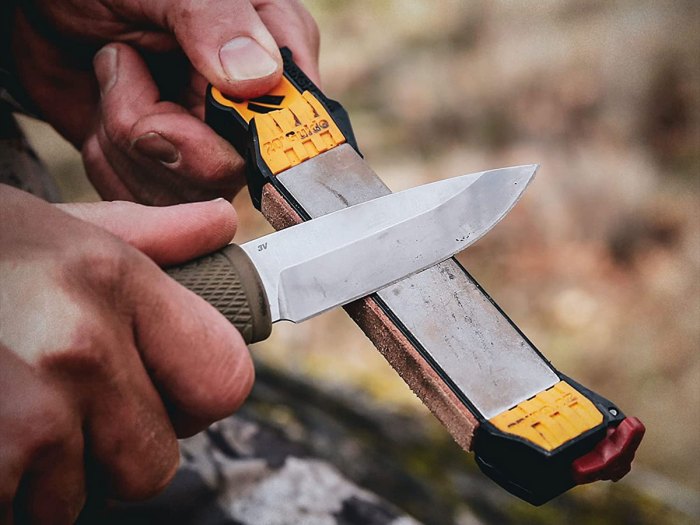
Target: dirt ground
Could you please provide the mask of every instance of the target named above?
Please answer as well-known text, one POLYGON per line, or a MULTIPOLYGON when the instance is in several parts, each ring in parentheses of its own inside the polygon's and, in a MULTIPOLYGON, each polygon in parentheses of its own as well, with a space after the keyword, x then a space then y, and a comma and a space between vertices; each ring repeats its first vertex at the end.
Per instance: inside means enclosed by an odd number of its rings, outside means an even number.
MULTIPOLYGON (((542 167, 523 200, 499 226, 458 258, 556 367, 615 402, 629 415, 639 416, 648 428, 632 480, 674 497, 700 492, 700 308, 700 3, 688 2, 574 0, 530 2, 506 1, 380 1, 348 2, 316 0, 305 2, 318 21, 322 36, 321 69, 326 93, 346 105, 366 160, 393 190, 473 171, 517 164, 539 163, 542 167)), ((401 411, 430 417, 414 396, 342 311, 334 311, 301 325, 277 325, 271 338, 252 350, 265 362, 345 388, 359 388, 401 411)), ((43 127, 27 122, 37 148, 59 178, 66 200, 96 198, 83 180, 78 155, 43 127)), ((271 230, 242 193, 235 201, 241 216, 240 242, 271 230)))

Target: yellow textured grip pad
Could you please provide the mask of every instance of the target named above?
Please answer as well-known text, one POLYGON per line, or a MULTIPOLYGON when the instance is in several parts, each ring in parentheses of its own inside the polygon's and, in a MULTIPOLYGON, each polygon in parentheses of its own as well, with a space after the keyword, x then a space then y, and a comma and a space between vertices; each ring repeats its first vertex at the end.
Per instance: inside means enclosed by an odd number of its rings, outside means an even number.
POLYGON ((285 108, 255 117, 260 146, 261 156, 274 175, 287 169, 345 142, 344 136, 323 106, 310 92, 305 91, 300 98, 295 100, 285 108))
POLYGON ((504 412, 492 418, 490 422, 503 432, 524 438, 547 451, 551 451, 602 423, 603 416, 590 400, 563 380, 548 389, 504 412))
POLYGON ((262 158, 272 173, 277 174, 287 169, 345 142, 344 136, 319 100, 309 91, 299 92, 285 76, 273 90, 263 97, 247 101, 237 101, 226 98, 217 88, 212 88, 212 97, 221 105, 232 108, 248 122, 255 120, 262 158))
POLYGON ((302 93, 296 89, 285 76, 280 83, 263 97, 252 100, 243 100, 239 101, 230 99, 225 96, 216 88, 212 87, 211 93, 215 101, 224 106, 234 109, 248 123, 254 118, 264 112, 276 110, 286 107, 302 98, 302 93))

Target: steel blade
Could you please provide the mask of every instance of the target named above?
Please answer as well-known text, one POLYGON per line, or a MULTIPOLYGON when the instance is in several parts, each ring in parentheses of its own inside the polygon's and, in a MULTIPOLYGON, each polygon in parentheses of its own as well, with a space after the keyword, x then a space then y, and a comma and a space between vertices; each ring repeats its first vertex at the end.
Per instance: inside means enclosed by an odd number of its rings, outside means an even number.
POLYGON ((262 279, 270 306, 273 321, 283 319, 298 322, 371 293, 450 257, 479 239, 506 215, 518 200, 537 169, 537 165, 527 165, 469 174, 413 188, 346 208, 257 239, 241 246, 253 261, 262 279))

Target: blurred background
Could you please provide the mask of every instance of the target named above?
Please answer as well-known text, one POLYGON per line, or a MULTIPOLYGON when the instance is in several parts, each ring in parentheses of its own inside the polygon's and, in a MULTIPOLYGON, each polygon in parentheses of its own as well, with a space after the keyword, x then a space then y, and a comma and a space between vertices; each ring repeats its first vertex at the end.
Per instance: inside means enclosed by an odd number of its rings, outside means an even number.
MULTIPOLYGON (((517 164, 540 163, 541 169, 522 201, 497 228, 458 258, 558 369, 618 404, 629 415, 640 417, 648 429, 632 473, 621 482, 574 489, 569 504, 534 509, 505 498, 499 510, 514 509, 513 523, 552 523, 580 516, 570 509, 599 499, 632 505, 632 499, 618 499, 621 492, 638 494, 649 523, 695 522, 700 516, 700 102, 700 3, 693 1, 602 0, 518 1, 381 0, 356 2, 309 0, 305 3, 318 22, 322 36, 321 69, 325 94, 342 102, 350 114, 358 142, 368 162, 393 191, 464 173, 517 164)), ((474 469, 470 455, 462 453, 341 309, 299 325, 277 324, 272 337, 252 350, 262 364, 337 392, 360 392, 362 400, 423 429, 469 469, 474 469)), ((23 119, 33 144, 58 178, 65 200, 89 200, 97 198, 83 176, 79 156, 43 125, 23 119)), ((451 519, 460 524, 501 523, 504 517, 460 497, 460 488, 443 480, 437 489, 451 493, 451 519)), ((243 192, 234 200, 241 217, 240 242, 271 230, 243 192)), ((585 523, 608 523, 607 518, 586 515, 585 523)), ((433 475, 429 464, 421 465, 426 479, 433 475)))

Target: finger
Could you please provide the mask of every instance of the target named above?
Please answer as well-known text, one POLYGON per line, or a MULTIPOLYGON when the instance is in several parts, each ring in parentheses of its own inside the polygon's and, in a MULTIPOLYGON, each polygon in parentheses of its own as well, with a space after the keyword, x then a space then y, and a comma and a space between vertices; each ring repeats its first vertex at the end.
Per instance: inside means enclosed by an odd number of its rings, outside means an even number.
POLYGON ((223 193, 231 197, 240 190, 245 183, 244 173, 245 161, 228 142, 217 134, 206 124, 194 116, 187 113, 166 112, 142 116, 134 125, 131 133, 134 138, 131 145, 130 156, 138 161, 154 161, 172 173, 182 185, 196 185, 223 193))
POLYGON ((198 296, 181 286, 161 271, 151 275, 145 272, 138 274, 142 279, 135 279, 130 288, 132 294, 141 293, 143 299, 137 302, 134 331, 137 336, 137 345, 152 379, 171 407, 171 416, 179 436, 188 435, 203 428, 208 424, 231 414, 240 406, 249 393, 254 377, 252 362, 248 351, 239 332, 213 307, 198 296))
MULTIPOLYGON (((119 298, 112 302, 130 305, 128 311, 135 344, 151 379, 167 405, 178 435, 191 434, 215 420, 231 414, 244 400, 252 386, 253 368, 249 354, 240 334, 218 311, 199 297, 181 286, 144 257, 137 267, 129 267, 126 273, 122 267, 121 274, 130 276, 117 286, 109 287, 119 292, 119 298)), ((111 366, 116 370, 130 370, 125 364, 111 366)), ((99 365, 107 360, 98 355, 94 362, 99 365)), ((224 215, 230 216, 230 205, 226 204, 224 215)), ((82 374, 87 377, 97 376, 95 372, 82 374)), ((219 207, 221 203, 207 203, 219 207)), ((108 374, 101 381, 107 383, 108 374)), ((87 325, 82 331, 89 333, 87 325)), ((123 308, 114 311, 123 313, 123 308)), ((106 345, 95 344, 98 348, 106 345)))
MULTIPOLYGON (((140 296, 121 292, 128 284, 132 275, 141 271, 161 273, 148 258, 105 233, 94 235, 96 229, 83 224, 82 230, 92 241, 84 254, 76 254, 73 263, 72 280, 68 284, 72 314, 63 319, 66 332, 59 330, 50 351, 36 352, 32 366, 46 383, 50 384, 75 406, 81 418, 71 428, 80 433, 84 431, 87 452, 85 458, 96 475, 91 481, 91 487, 103 488, 106 494, 122 499, 142 499, 158 493, 173 476, 179 459, 176 437, 161 398, 148 376, 135 345, 132 317, 140 296)), ((68 436, 61 433, 60 412, 53 410, 43 421, 44 432, 58 445, 68 443, 68 436)), ((42 471, 40 476, 30 476, 26 493, 27 506, 35 507, 31 494, 51 484, 57 478, 42 471)), ((45 464, 56 465, 68 473, 68 468, 58 458, 65 458, 70 466, 70 455, 59 450, 55 456, 37 457, 33 463, 41 467, 45 464)), ((81 448, 76 460, 82 465, 84 460, 81 448)), ((66 216, 65 222, 81 223, 77 220, 66 216)), ((84 248, 76 246, 73 251, 78 252, 84 248)))
POLYGON ((94 133, 87 138, 82 147, 81 154, 88 178, 102 198, 113 200, 125 200, 132 201, 137 200, 135 196, 128 188, 114 170, 105 157, 104 153, 97 134, 94 133))
MULTIPOLYGON (((253 369, 248 351, 238 331, 217 311, 202 299, 181 286, 156 267, 145 264, 129 272, 130 278, 119 289, 127 303, 133 305, 133 330, 135 341, 152 381, 168 404, 173 422, 179 435, 191 434, 215 420, 230 414, 238 408, 249 392, 253 379, 253 369)), ((210 212, 228 225, 218 240, 223 240, 231 231, 231 206, 225 203, 215 202, 171 208, 193 210, 197 207, 211 207, 210 212)), ((178 237, 161 231, 162 236, 179 243, 178 237)), ((163 218, 161 223, 167 229, 173 221, 163 218)), ((118 366, 119 370, 128 370, 123 366, 118 366)))
MULTIPOLYGON (((104 337, 93 331, 90 337, 95 344, 92 355, 85 358, 81 365, 89 374, 72 375, 70 387, 84 402, 87 407, 85 430, 89 444, 91 469, 108 496, 123 500, 142 500, 158 494, 173 478, 179 463, 179 451, 176 436, 163 402, 146 371, 134 343, 133 334, 129 330, 115 338, 111 335, 104 337)), ((53 366, 54 370, 60 370, 60 366, 53 366)))
POLYGON ((294 61, 316 85, 320 87, 320 76, 318 66, 318 61, 320 38, 318 27, 313 18, 298 0, 278 1, 274 2, 255 0, 254 4, 261 19, 275 39, 279 47, 288 47, 293 53, 294 61))
POLYGON ((82 436, 80 426, 76 425, 74 432, 58 446, 53 447, 36 460, 30 471, 26 473, 21 485, 16 506, 21 509, 21 514, 26 515, 30 523, 50 523, 70 525, 74 522, 84 505, 86 497, 86 493, 82 436))
POLYGON ((218 199, 214 201, 176 205, 165 207, 150 207, 128 202, 107 202, 64 204, 56 205, 61 209, 82 220, 89 222, 109 231, 146 254, 161 266, 181 263, 211 252, 229 243, 235 234, 237 218, 234 208, 226 200, 218 199))
POLYGON ((150 20, 172 31, 184 51, 197 70, 210 82, 229 95, 240 98, 250 98, 264 94, 279 82, 282 72, 282 61, 275 41, 248 0, 231 0, 227 2, 212 0, 193 2, 182 0, 172 2, 164 0, 140 0, 140 10, 150 20))
POLYGON ((79 410, 67 402, 60 390, 43 380, 33 369, 1 344, 0 347, 0 422, 0 518, 11 518, 14 510, 18 522, 72 524, 84 504, 85 492, 83 461, 83 448, 79 410))
POLYGON ((159 101, 158 90, 142 58, 130 47, 120 44, 111 44, 100 51, 95 58, 95 71, 102 90, 101 109, 102 125, 97 128, 96 136, 103 154, 113 172, 119 175, 124 186, 141 201, 163 204, 188 200, 197 200, 221 196, 232 197, 244 184, 243 170, 244 162, 231 145, 196 117, 174 103, 159 101))
MULTIPOLYGON (((91 315, 83 320, 79 336, 64 350, 46 355, 35 364, 37 368, 81 407, 84 422, 76 428, 84 431, 87 451, 86 458, 79 454, 80 463, 87 461, 92 474, 91 486, 110 496, 126 500, 139 500, 155 495, 172 479, 179 462, 179 455, 176 437, 161 398, 149 378, 134 343, 134 338, 128 316, 129 304, 123 297, 107 304, 89 299, 83 307, 90 307, 91 315)), ((31 489, 48 487, 54 478, 49 475, 32 480, 31 489)), ((135 264, 151 265, 150 261, 135 254, 135 264)), ((63 467, 62 454, 54 463, 63 467)), ((91 288, 98 290, 100 286, 92 281, 91 288)), ((28 498, 28 504, 34 504, 33 498, 28 498)), ((122 279, 116 279, 114 283, 121 283, 122 279)))
MULTIPOLYGON (((142 157, 138 159, 134 158, 134 152, 124 151, 115 145, 107 135, 104 126, 99 126, 96 135, 101 152, 111 171, 116 174, 120 181, 134 197, 134 201, 149 205, 164 206, 185 202, 208 200, 221 196, 232 200, 232 193, 229 189, 212 188, 203 183, 199 184, 187 178, 179 175, 180 159, 175 163, 168 164, 142 157)), ((90 174, 91 178, 96 174, 90 174)), ((156 144, 155 148, 160 149, 156 144)))
POLYGON ((203 122, 205 119, 205 98, 208 82, 199 72, 192 68, 190 74, 190 81, 187 88, 183 93, 183 98, 182 102, 184 106, 188 108, 189 112, 203 122))

